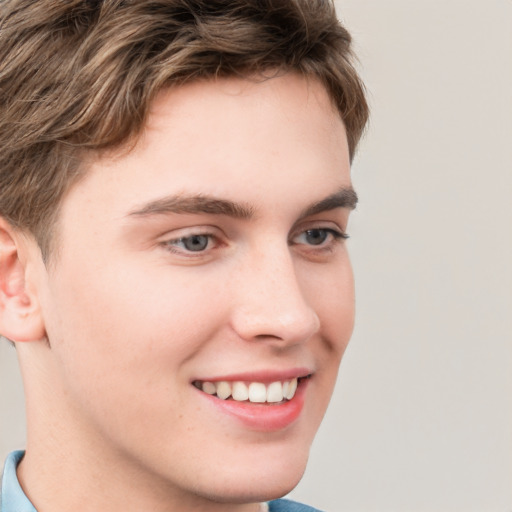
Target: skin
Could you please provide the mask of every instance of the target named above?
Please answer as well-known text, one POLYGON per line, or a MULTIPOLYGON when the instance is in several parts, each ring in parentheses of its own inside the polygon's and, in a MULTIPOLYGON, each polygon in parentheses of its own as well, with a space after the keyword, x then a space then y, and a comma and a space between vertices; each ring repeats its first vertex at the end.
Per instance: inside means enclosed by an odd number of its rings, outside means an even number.
POLYGON ((321 84, 290 74, 260 82, 232 79, 196 83, 159 93, 143 135, 133 150, 100 156, 88 163, 88 174, 64 197, 58 226, 59 250, 46 267, 33 240, 14 231, 3 221, 1 231, 17 254, 3 280, 10 285, 11 317, 25 315, 25 324, 4 318, 2 327, 17 343, 27 397, 28 434, 27 453, 18 471, 21 484, 39 512, 144 510, 161 511, 257 511, 259 502, 284 495, 297 484, 303 473, 312 441, 329 402, 341 359, 353 329, 354 307, 353 278, 345 241, 332 235, 346 231, 351 205, 330 208, 304 217, 305 209, 351 186, 348 149, 344 126, 321 84), (304 409, 296 421, 282 429, 266 431, 250 428, 206 403, 191 381, 252 371, 275 372, 304 367, 312 374, 306 385, 304 409), (243 206, 245 214, 151 212, 163 197, 216 197, 243 206), (191 235, 205 235, 205 250, 188 251, 191 235))

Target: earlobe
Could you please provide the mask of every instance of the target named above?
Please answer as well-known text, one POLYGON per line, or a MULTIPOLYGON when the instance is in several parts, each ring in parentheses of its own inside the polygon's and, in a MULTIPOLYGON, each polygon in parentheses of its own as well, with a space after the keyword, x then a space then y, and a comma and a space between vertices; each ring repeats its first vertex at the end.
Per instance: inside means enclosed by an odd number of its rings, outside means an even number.
POLYGON ((26 278, 26 258, 21 257, 26 248, 22 241, 22 235, 15 230, 4 219, 0 218, 0 334, 14 342, 36 341, 45 337, 45 331, 37 296, 29 287, 26 278))

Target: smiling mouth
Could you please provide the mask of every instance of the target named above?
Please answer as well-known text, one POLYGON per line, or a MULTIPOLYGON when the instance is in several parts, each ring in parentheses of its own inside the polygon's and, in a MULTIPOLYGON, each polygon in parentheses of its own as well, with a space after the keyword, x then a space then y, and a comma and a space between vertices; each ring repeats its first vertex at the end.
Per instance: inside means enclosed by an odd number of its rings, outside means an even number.
POLYGON ((268 383, 237 381, 233 382, 223 381, 214 382, 208 381, 194 381, 193 385, 200 390, 207 394, 222 400, 231 400, 240 402, 263 403, 275 404, 286 403, 294 398, 297 388, 303 380, 308 379, 310 375, 307 376, 280 381, 276 381, 268 383))

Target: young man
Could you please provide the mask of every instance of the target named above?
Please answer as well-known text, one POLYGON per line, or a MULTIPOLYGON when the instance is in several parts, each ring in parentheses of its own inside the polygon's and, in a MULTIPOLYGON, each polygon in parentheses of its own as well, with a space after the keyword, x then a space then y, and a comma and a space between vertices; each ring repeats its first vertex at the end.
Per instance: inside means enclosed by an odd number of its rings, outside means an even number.
POLYGON ((1 512, 128 511, 305 511, 314 509, 278 498, 290 491, 303 475, 311 442, 324 414, 353 325, 354 305, 352 272, 344 242, 349 214, 357 202, 350 178, 350 163, 368 116, 363 87, 351 64, 350 37, 337 21, 332 3, 326 0, 64 0, 6 0, 0 6, 0 333, 15 343, 24 380, 28 425, 27 452, 13 452, 4 465, 1 512))

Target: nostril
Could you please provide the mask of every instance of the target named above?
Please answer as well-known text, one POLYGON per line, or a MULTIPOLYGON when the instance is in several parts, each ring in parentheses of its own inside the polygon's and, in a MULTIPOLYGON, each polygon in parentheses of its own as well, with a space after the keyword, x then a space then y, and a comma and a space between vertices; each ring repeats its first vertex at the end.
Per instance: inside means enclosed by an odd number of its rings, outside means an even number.
POLYGON ((281 339, 277 336, 272 334, 260 334, 255 336, 254 335, 254 339, 259 340, 272 339, 270 338, 281 339))

